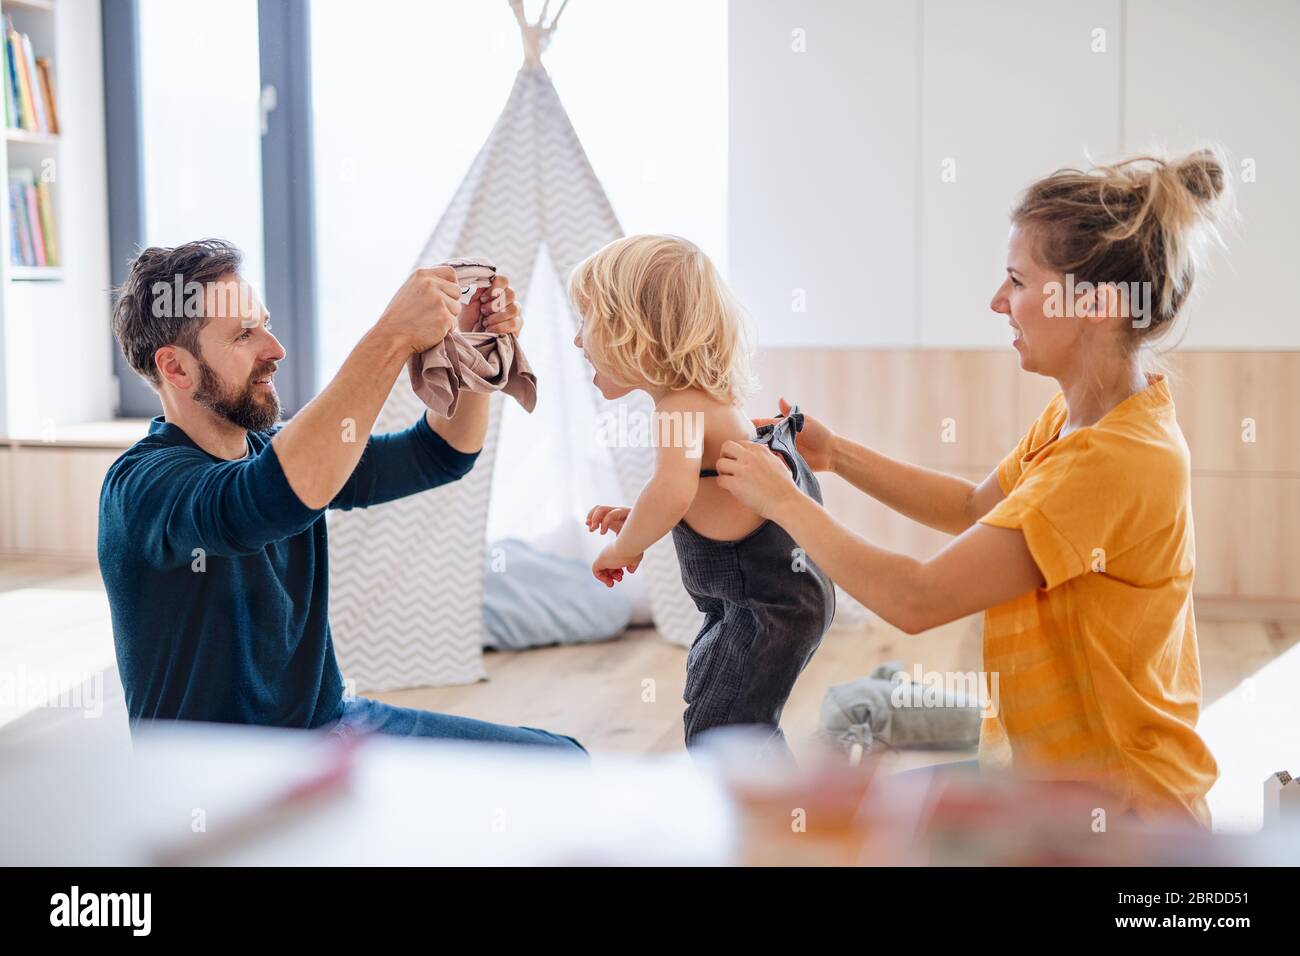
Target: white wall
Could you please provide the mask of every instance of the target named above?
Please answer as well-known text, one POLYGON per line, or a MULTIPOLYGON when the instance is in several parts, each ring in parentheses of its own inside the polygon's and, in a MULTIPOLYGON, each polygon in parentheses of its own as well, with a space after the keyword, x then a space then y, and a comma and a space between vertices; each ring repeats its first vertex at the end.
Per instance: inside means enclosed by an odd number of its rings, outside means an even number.
POLYGON ((994 289, 1003 281, 1008 216, 1014 198, 1029 180, 1062 166, 1086 164, 1088 153, 1098 157, 1114 156, 1119 148, 1117 113, 1120 65, 1117 40, 1120 0, 1076 0, 1067 4, 1037 0, 1002 0, 998 3, 926 0, 923 8, 920 114, 922 141, 919 178, 922 200, 920 256, 920 333, 915 344, 944 347, 1010 346, 1007 322, 987 308, 994 289), (1107 50, 1101 55, 1090 51, 1093 28, 1106 30, 1107 50))
POLYGON ((1183 152, 1207 137, 1225 142, 1238 165, 1236 191, 1240 223, 1225 236, 1227 251, 1214 256, 1187 313, 1186 347, 1252 349, 1300 346, 1300 302, 1288 289, 1300 258, 1300 81, 1300 4, 1292 0, 1240 0, 1232 3, 1197 0, 1128 0, 1125 106, 1126 148, 1142 152, 1155 147, 1183 152), (1242 177, 1254 165, 1254 183, 1242 177))
POLYGON ((1240 3, 1170 0, 928 0, 870 3, 853 0, 748 0, 731 4, 730 278, 755 317, 763 346, 999 348, 1008 344, 1005 326, 987 308, 1003 273, 1008 212, 1024 186, 1053 170, 1162 146, 1181 152, 1203 141, 1222 142, 1235 157, 1255 160, 1259 181, 1237 184, 1242 221, 1199 284, 1188 313, 1191 328, 1184 344, 1204 348, 1300 348, 1300 310, 1280 280, 1300 257, 1300 183, 1291 172, 1300 149, 1300 61, 1292 49, 1300 30, 1300 5, 1284 0, 1252 0, 1240 3), (795 310, 802 289, 808 311, 795 310))
POLYGON ((917 90, 915 80, 919 25, 913 0, 862 3, 857 0, 825 0, 804 3, 748 0, 730 3, 729 274, 738 295, 757 318, 763 345, 854 345, 866 338, 881 345, 906 345, 916 339, 917 90), (807 52, 793 52, 802 38, 807 52))

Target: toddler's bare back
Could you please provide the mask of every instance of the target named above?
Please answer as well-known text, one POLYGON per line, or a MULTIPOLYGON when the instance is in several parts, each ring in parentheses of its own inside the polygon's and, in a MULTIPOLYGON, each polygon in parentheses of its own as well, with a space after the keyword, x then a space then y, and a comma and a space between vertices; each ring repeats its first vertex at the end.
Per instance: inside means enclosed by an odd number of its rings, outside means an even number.
MULTIPOLYGON (((744 537, 762 524, 762 518, 720 487, 717 478, 701 478, 695 499, 685 515, 685 521, 693 530, 706 537, 721 540, 734 540, 744 537)), ((696 410, 702 415, 704 433, 700 463, 701 469, 715 469, 721 445, 729 440, 751 441, 756 433, 751 421, 738 406, 719 403, 701 394, 696 410)))

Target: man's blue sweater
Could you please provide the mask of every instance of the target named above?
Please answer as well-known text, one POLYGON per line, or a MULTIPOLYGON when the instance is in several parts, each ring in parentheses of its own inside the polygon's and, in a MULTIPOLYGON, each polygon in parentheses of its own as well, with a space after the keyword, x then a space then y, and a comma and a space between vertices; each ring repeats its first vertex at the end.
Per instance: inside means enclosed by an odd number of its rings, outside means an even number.
MULTIPOLYGON (((111 610, 117 660, 132 724, 141 719, 179 719, 310 728, 336 720, 342 711, 343 683, 334 653, 328 619, 328 558, 325 510, 306 507, 290 487, 270 440, 274 432, 248 433, 248 457, 230 462, 205 453, 176 425, 154 418, 148 435, 129 449, 110 467, 101 492, 98 553, 111 610)), ((469 471, 478 455, 459 453, 433 432, 423 417, 407 431, 371 437, 359 464, 329 507, 347 509, 385 502, 456 480, 469 471)))

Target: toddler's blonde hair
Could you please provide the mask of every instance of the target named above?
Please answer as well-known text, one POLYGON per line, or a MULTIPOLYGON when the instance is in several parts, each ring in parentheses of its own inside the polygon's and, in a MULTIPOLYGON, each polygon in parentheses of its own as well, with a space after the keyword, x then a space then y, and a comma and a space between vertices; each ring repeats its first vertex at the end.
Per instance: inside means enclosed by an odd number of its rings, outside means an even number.
POLYGON ((612 242, 577 265, 568 282, 569 296, 585 319, 584 347, 599 366, 624 386, 645 383, 674 390, 698 388, 722 403, 740 404, 753 389, 748 331, 743 313, 708 257, 695 244, 673 235, 634 235, 612 242))

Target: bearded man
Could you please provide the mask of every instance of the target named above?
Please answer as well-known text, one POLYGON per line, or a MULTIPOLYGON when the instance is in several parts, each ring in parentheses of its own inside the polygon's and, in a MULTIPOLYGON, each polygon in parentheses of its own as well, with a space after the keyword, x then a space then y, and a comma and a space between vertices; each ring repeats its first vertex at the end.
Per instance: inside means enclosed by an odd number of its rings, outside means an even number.
MULTIPOLYGON (((439 343, 452 329, 518 332, 522 323, 507 279, 501 277, 463 306, 454 271, 447 267, 418 270, 407 279, 328 384, 283 426, 274 378, 287 353, 271 331, 270 316, 240 273, 241 253, 225 241, 207 239, 171 248, 147 248, 135 259, 115 305, 112 328, 127 360, 160 397, 163 414, 152 420, 148 434, 111 465, 101 491, 98 555, 111 609, 117 660, 133 729, 143 720, 192 720, 352 732, 367 729, 389 734, 549 746, 582 753, 576 740, 533 728, 505 726, 346 696, 329 628, 326 508, 370 507, 457 480, 472 469, 486 434, 489 396, 464 392, 450 419, 426 412, 405 431, 371 436, 376 417, 408 358, 439 343)), ((455 587, 455 565, 448 562, 446 587, 455 587)))

